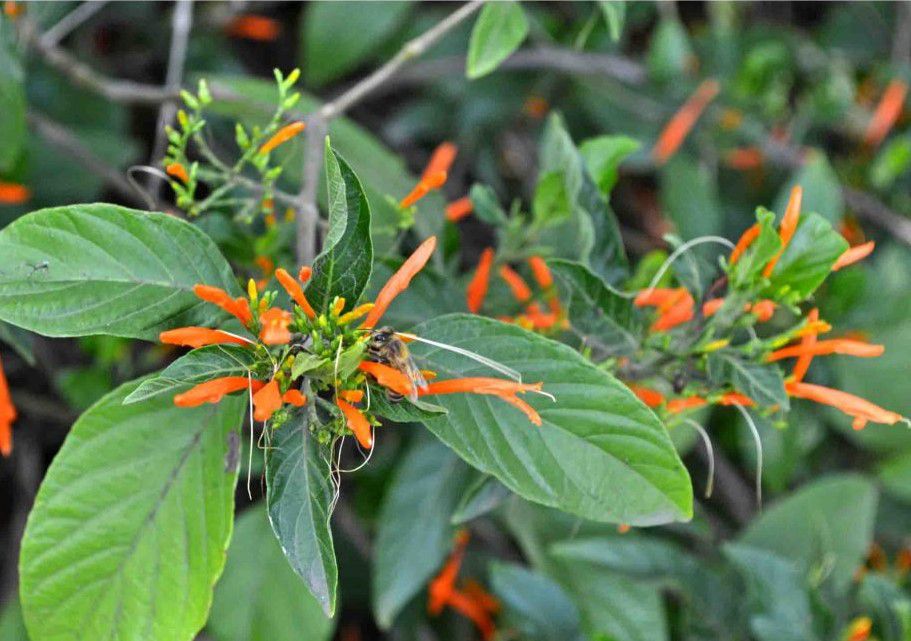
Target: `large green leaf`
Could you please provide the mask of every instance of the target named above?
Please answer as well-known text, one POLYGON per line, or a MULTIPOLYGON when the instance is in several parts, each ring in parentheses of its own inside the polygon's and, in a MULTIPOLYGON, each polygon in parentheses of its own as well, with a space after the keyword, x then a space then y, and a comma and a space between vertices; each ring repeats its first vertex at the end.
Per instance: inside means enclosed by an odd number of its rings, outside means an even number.
POLYGON ((327 641, 332 635, 334 625, 288 564, 280 546, 272 534, 266 511, 262 505, 256 505, 246 511, 237 519, 224 573, 216 588, 207 631, 217 641, 327 641))
POLYGON ((770 292, 786 292, 798 300, 803 300, 815 291, 830 273, 833 265, 837 259, 848 247, 847 241, 834 229, 830 223, 818 214, 812 214, 801 216, 796 232, 782 254, 771 275, 770 292))
POLYGON ((272 527, 291 566, 303 580, 325 613, 331 617, 335 610, 338 575, 330 523, 330 507, 334 496, 328 452, 318 444, 309 427, 317 418, 312 405, 295 412, 291 419, 273 434, 273 440, 266 464, 267 498, 272 527))
POLYGON ((349 306, 355 305, 369 281, 373 256, 373 250, 370 233, 370 208, 360 183, 351 168, 329 145, 327 140, 325 158, 329 211, 329 229, 320 254, 314 262, 312 276, 307 288, 308 299, 317 311, 327 311, 335 295, 345 298, 349 306))
MULTIPOLYGON (((476 316, 450 315, 428 321, 414 330, 417 335, 481 354, 520 372, 526 382, 543 382, 543 389, 556 398, 556 402, 531 394, 525 399, 539 411, 544 424, 536 428, 523 414, 492 395, 456 394, 428 398, 449 410, 448 416, 426 421, 428 428, 473 466, 500 479, 510 489, 528 499, 596 520, 646 525, 691 518, 693 488, 662 423, 627 387, 580 356, 571 348, 508 324, 476 316)), ((442 379, 477 376, 497 376, 490 369, 461 355, 415 343, 412 350, 442 379)))
POLYGON ((101 334, 156 340, 161 330, 188 325, 211 325, 220 315, 218 309, 198 299, 192 292, 194 284, 203 283, 239 292, 230 268, 211 240, 192 225, 166 214, 140 212, 106 203, 49 208, 26 215, 0 231, 0 256, 4 256, 0 274, 0 319, 50 337, 101 334))
POLYGON ((660 172, 660 198, 663 211, 673 222, 682 238, 687 240, 701 236, 717 234, 721 231, 723 220, 718 194, 717 176, 686 154, 676 154, 660 172))
POLYGON ((304 51, 303 66, 308 82, 314 85, 321 85, 336 79, 357 68, 359 64, 376 55, 381 46, 401 25, 412 7, 412 2, 388 1, 378 2, 317 2, 308 4, 302 20, 304 51))
POLYGON ((179 358, 159 373, 143 381, 124 401, 127 404, 143 401, 164 394, 172 394, 189 385, 194 385, 220 377, 237 376, 246 376, 257 360, 253 350, 237 345, 212 345, 196 349, 179 358))
POLYGON ((765 550, 743 545, 728 544, 724 549, 726 555, 738 569, 744 579, 748 608, 750 612, 750 626, 757 641, 818 641, 813 628, 813 619, 806 577, 801 575, 798 567, 787 559, 765 550))
POLYGON ((178 408, 166 397, 124 406, 123 399, 139 385, 136 380, 113 391, 82 415, 73 427, 42 483, 24 537, 20 559, 21 593, 24 616, 32 638, 45 640, 152 639, 159 641, 190 641, 205 622, 212 598, 212 587, 222 570, 232 529, 237 465, 231 447, 246 403, 242 397, 196 408, 178 408))
POLYGON ((528 23, 520 3, 510 0, 488 3, 481 11, 471 33, 466 68, 467 78, 475 79, 491 73, 521 45, 528 33, 528 23))
POLYGON ((575 606, 560 585, 545 576, 517 565, 496 562, 491 566, 490 575, 493 592, 501 599, 508 627, 517 629, 521 634, 521 638, 533 641, 576 641, 581 639, 579 616, 575 606))
POLYGON ((455 530, 450 519, 469 477, 469 468, 439 441, 431 438, 418 441, 408 452, 399 465, 381 507, 375 550, 372 598, 376 619, 381 627, 388 628, 399 612, 423 587, 442 564, 451 547, 455 530))
POLYGON ((873 484, 860 475, 833 475, 810 484, 766 510, 743 534, 739 540, 743 544, 771 551, 802 564, 807 569, 824 567, 830 570, 830 577, 838 590, 846 588, 866 553, 872 540, 878 494, 873 484))
POLYGON ((636 350, 639 344, 638 333, 641 325, 635 313, 631 300, 620 296, 606 286, 602 280, 583 265, 563 260, 552 260, 547 263, 561 285, 562 301, 567 311, 571 329, 580 339, 583 345, 592 347, 601 355, 621 355, 636 350))

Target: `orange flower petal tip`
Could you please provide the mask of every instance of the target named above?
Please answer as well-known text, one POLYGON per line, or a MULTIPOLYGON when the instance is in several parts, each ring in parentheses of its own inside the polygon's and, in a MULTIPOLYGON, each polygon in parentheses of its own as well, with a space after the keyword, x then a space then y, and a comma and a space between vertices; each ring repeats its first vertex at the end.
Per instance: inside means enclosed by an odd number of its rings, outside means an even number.
POLYGON ((254 394, 252 399, 254 408, 253 419, 262 422, 268 421, 277 410, 281 408, 282 404, 282 397, 277 380, 273 379, 254 394))
POLYGON ((259 390, 265 385, 262 381, 252 380, 242 376, 216 378, 197 385, 183 393, 175 395, 173 402, 177 407, 195 407, 207 403, 217 403, 227 394, 243 390, 251 389, 255 392, 259 390))
POLYGON ((248 345, 253 344, 249 340, 222 330, 200 327, 187 327, 164 331, 159 334, 160 343, 196 348, 217 344, 231 344, 248 345))
POLYGON ((26 186, 16 183, 4 182, 0 181, 0 204, 13 205, 21 204, 27 202, 31 197, 31 190, 26 186))
POLYGON ((468 310, 472 313, 478 313, 482 307, 488 291, 490 274, 495 254, 493 248, 486 248, 481 255, 474 274, 466 289, 466 303, 468 310))
POLYGON ((296 121, 282 127, 268 140, 260 147, 259 154, 267 154, 282 144, 292 139, 302 132, 306 128, 306 124, 302 121, 296 121))
POLYGON ((185 184, 189 183, 189 176, 185 168, 182 164, 174 162, 167 165, 165 169, 166 174, 170 176, 178 179, 185 184))
POLYGON ((282 395, 283 402, 288 403, 296 407, 301 407, 306 405, 307 401, 307 397, 298 390, 296 389, 290 389, 282 395))
POLYGON ((374 441, 370 423, 361 411, 343 399, 336 397, 336 404, 342 412, 345 418, 347 426, 352 432, 360 445, 366 449, 371 449, 374 441))
POLYGON ((539 256, 533 256, 528 259, 529 268, 531 268, 533 276, 538 285, 543 289, 549 289, 553 284, 553 280, 552 275, 543 258, 539 256))
POLYGON ((276 20, 264 16, 249 14, 235 16, 225 27, 225 33, 230 36, 264 42, 275 41, 281 33, 281 23, 276 20))
POLYGON ((500 267, 499 272, 500 277, 506 282, 509 287, 514 298, 519 302, 523 303, 529 300, 532 296, 532 292, 530 288, 523 278, 509 266, 504 264, 500 267))
POLYGON ((848 249, 838 258, 832 268, 833 272, 837 271, 860 261, 867 257, 873 252, 875 245, 875 241, 870 241, 848 249))
POLYGON ((395 298, 401 293, 406 290, 414 276, 421 271, 435 250, 437 240, 435 236, 431 236, 422 243, 404 262, 382 287, 374 302, 374 306, 369 312, 362 326, 364 328, 371 328, 375 326, 395 298))
POLYGON ((659 165, 666 163, 680 147, 709 103, 713 100, 720 90, 720 84, 715 79, 707 79, 701 83, 694 93, 680 108, 674 115, 659 135, 652 152, 653 160, 659 165))
MULTIPOLYGON (((293 301, 302 309, 307 317, 311 319, 315 318, 316 314, 306 297, 301 284, 296 280, 283 268, 275 269, 274 275, 293 301)), ((299 277, 306 275, 306 278, 299 278, 300 281, 305 282, 310 278, 310 268, 301 268, 299 277), (305 275, 304 269, 308 270, 305 275)))
POLYGON ((288 328, 292 319, 292 315, 285 310, 273 307, 267 310, 260 315, 260 320, 262 327, 260 334, 260 340, 267 345, 283 345, 289 343, 291 339, 291 334, 288 328))
POLYGON ((864 143, 871 147, 876 147, 882 142, 891 130, 901 115, 904 105, 908 90, 908 86, 903 80, 895 79, 890 82, 876 108, 864 135, 864 143))
POLYGON ((473 211, 473 203, 470 197, 466 196, 448 204, 445 210, 445 216, 448 221, 452 222, 456 222, 470 215, 473 211))

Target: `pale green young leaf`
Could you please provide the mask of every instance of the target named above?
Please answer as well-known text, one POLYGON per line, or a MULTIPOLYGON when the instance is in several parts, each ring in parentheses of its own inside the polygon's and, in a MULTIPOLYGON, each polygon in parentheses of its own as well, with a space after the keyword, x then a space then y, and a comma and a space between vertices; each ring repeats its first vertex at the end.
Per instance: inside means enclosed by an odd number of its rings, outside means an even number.
POLYGON ((523 10, 519 3, 512 0, 487 3, 481 11, 473 28, 471 35, 466 66, 466 76, 471 79, 477 79, 492 72, 520 46, 528 34, 528 23, 523 10))
MULTIPOLYGON (((588 170, 603 195, 609 195, 617 181, 619 168, 623 160, 642 146, 638 140, 622 135, 605 135, 589 139, 583 142, 579 148, 588 170)), ((620 1, 603 2, 602 5, 624 5, 620 1)))
MULTIPOLYGON (((527 383, 542 382, 544 391, 555 396, 555 401, 531 393, 522 397, 541 414, 542 426, 534 426, 524 414, 495 396, 465 393, 427 398, 449 410, 446 416, 426 421, 428 428, 473 466, 498 478, 504 485, 525 498, 595 520, 640 524, 651 524, 690 519, 692 512, 692 490, 689 477, 678 457, 662 423, 626 386, 590 363, 571 348, 507 324, 474 316, 450 315, 428 321, 414 330, 417 335, 481 354, 519 372, 527 383)), ((438 373, 440 379, 481 376, 503 377, 491 369, 461 355, 415 343, 411 346, 420 361, 438 373)))
POLYGON ((157 341, 160 332, 175 327, 213 324, 223 315, 218 309, 194 296, 193 285, 201 283, 223 288, 233 294, 240 294, 231 269, 212 241, 193 225, 166 214, 143 212, 106 204, 88 204, 43 209, 20 218, 0 231, 0 256, 4 256, 0 274, 0 319, 47 336, 75 336, 103 334, 157 341))
POLYGON ((214 584, 222 570, 233 523, 234 493, 237 477, 236 430, 242 419, 246 399, 234 397, 195 408, 177 408, 169 398, 160 397, 125 406, 122 401, 140 384, 136 380, 113 391, 84 413, 73 427, 42 483, 23 540, 20 561, 20 591, 24 615, 31 637, 51 641, 95 641, 102 638, 154 638, 158 641, 186 641, 193 638, 206 621, 214 584))

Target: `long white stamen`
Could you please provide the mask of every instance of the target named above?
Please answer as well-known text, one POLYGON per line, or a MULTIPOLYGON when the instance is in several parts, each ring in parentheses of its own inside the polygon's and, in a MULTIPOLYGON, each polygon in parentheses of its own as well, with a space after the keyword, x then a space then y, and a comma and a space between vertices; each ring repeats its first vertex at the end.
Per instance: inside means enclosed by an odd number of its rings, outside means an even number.
POLYGON ((252 372, 248 369, 248 386, 249 408, 250 444, 249 442, 248 463, 246 486, 248 497, 252 502, 251 482, 252 464, 252 460, 254 445, 253 395, 252 386, 252 372))
POLYGON ((760 509, 762 504, 762 479, 763 459, 761 439, 757 428, 752 418, 744 407, 738 403, 733 403, 733 406, 737 408, 743 416, 746 421, 754 439, 757 454, 756 485, 756 491, 757 503, 760 509))
MULTIPOLYGON (((645 291, 646 295, 650 294, 657 286, 666 272, 674 262, 678 258, 691 248, 701 244, 712 243, 720 244, 732 250, 736 247, 729 239, 718 236, 702 236, 686 242, 673 251, 670 256, 666 259, 653 278, 648 287, 645 291)), ((635 297, 636 293, 632 293, 631 297, 635 297)))
POLYGON ((515 370, 481 355, 462 348, 442 343, 428 339, 409 333, 395 333, 398 337, 423 343, 464 356, 488 367, 501 374, 518 382, 522 382, 521 374, 515 370))
POLYGON ((704 497, 709 499, 712 494, 713 490, 715 470, 715 460, 713 446, 706 430, 690 417, 683 420, 692 427, 701 438, 707 453, 709 464, 708 475, 704 497))

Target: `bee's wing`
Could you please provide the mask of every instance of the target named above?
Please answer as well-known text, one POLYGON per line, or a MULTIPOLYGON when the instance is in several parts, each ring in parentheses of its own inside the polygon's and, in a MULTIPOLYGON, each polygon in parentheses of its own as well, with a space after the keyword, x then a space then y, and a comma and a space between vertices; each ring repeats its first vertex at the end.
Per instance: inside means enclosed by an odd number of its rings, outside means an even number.
POLYGON ((413 402, 417 401, 418 397, 417 390, 419 388, 423 389, 427 387, 427 382, 412 358, 410 356, 405 359, 405 373, 411 381, 413 385, 412 391, 408 396, 409 400, 413 402))

